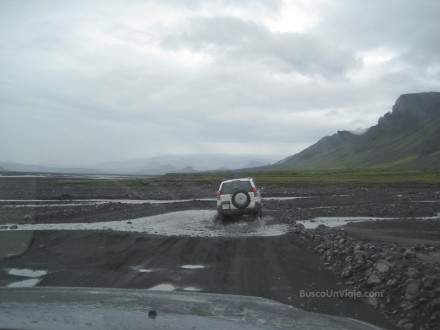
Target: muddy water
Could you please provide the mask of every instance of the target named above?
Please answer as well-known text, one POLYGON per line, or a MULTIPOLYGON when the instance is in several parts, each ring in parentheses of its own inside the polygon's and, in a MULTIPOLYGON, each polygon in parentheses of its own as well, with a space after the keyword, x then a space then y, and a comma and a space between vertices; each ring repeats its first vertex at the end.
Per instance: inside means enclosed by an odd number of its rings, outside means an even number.
POLYGON ((71 207, 89 205, 99 205, 111 203, 134 204, 163 204, 170 203, 185 202, 192 201, 191 199, 169 200, 144 200, 122 199, 79 199, 75 200, 69 200, 65 201, 59 200, 0 200, 0 207, 8 208, 15 207, 61 207, 59 206, 67 207, 71 207))
MULTIPOLYGON (((168 199, 160 200, 146 199, 142 200, 128 199, 83 199, 61 200, 54 199, 43 200, 31 199, 27 200, 7 199, 0 199, 0 208, 9 208, 24 207, 28 208, 43 207, 71 207, 91 205, 99 205, 111 203, 132 204, 156 204, 179 203, 194 201, 215 201, 215 198, 198 198, 196 199, 168 199)), ((309 197, 296 197, 292 196, 290 197, 264 197, 263 200, 290 200, 306 198, 309 197)))
POLYGON ((228 223, 224 223, 216 220, 215 211, 203 210, 188 210, 186 211, 174 212, 124 221, 116 221, 92 223, 69 223, 47 224, 27 224, 17 225, 16 230, 110 230, 128 232, 139 232, 157 235, 170 236, 213 237, 275 236, 284 235, 288 230, 288 225, 284 224, 269 224, 273 219, 269 216, 262 219, 251 221, 242 220, 228 223))
MULTIPOLYGON (((158 215, 122 221, 118 221, 78 223, 34 224, 18 224, 11 228, 7 226, 3 226, 0 231, 4 231, 12 229, 19 231, 50 230, 109 230, 127 232, 138 232, 157 235, 168 236, 213 237, 249 237, 256 236, 263 237, 278 236, 286 234, 289 231, 290 225, 282 223, 274 223, 273 218, 267 215, 260 219, 254 220, 244 217, 238 221, 226 222, 217 221, 215 211, 205 210, 187 210, 185 211, 171 212, 158 215)), ((306 229, 313 229, 321 225, 332 227, 342 226, 354 222, 361 222, 394 220, 397 218, 373 217, 318 217, 311 220, 298 220, 297 223, 303 224, 306 229)), ((440 220, 440 213, 435 216, 414 218, 414 220, 440 220)))
MULTIPOLYGON (((328 227, 336 227, 345 225, 349 223, 358 222, 383 221, 401 219, 405 220, 410 218, 402 218, 380 217, 318 217, 311 220, 303 220, 297 221, 297 223, 303 224, 306 229, 315 229, 320 225, 324 225, 328 227)), ((436 215, 431 217, 423 217, 411 218, 412 219, 421 221, 426 220, 440 220, 440 212, 436 215)))
POLYGON ((346 225, 348 223, 355 222, 378 221, 391 220, 395 218, 390 218, 368 217, 318 217, 311 220, 301 220, 296 222, 302 224, 303 224, 306 229, 315 229, 320 225, 324 225, 328 227, 334 227, 346 225))
POLYGON ((11 269, 3 269, 2 271, 8 274, 14 276, 12 277, 16 278, 6 285, 8 287, 21 287, 19 288, 28 287, 32 287, 37 285, 47 273, 47 270, 43 270, 21 269, 13 268, 11 269))

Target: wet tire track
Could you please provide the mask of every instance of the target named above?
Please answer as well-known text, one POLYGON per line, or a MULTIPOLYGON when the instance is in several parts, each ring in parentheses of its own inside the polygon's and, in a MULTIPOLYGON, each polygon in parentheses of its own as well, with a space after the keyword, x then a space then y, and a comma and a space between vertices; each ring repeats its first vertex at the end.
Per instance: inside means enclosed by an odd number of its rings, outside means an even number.
POLYGON ((275 237, 238 237, 234 238, 180 237, 169 237, 131 233, 105 232, 57 231, 54 232, 36 232, 34 242, 26 254, 19 258, 4 261, 2 267, 28 268, 30 264, 37 269, 47 269, 48 273, 38 285, 43 286, 64 286, 137 288, 148 289, 160 284, 170 284, 180 291, 188 287, 201 289, 202 292, 256 296, 272 299, 311 311, 340 315, 357 318, 388 327, 379 312, 359 301, 328 298, 322 299, 300 298, 299 290, 339 290, 338 279, 330 272, 321 268, 321 264, 308 243, 291 234, 275 237), (203 265, 203 269, 182 269, 181 265, 203 265), (135 267, 141 267, 152 272, 138 272, 135 267), (43 250, 39 245, 46 245, 43 250))

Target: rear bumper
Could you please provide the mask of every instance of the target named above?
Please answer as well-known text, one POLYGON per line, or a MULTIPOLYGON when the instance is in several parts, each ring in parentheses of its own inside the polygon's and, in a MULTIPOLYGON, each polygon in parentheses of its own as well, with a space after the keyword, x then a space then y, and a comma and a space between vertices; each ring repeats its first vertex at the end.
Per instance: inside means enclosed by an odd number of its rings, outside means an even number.
POLYGON ((254 207, 247 208, 241 209, 234 208, 232 209, 222 209, 221 205, 217 207, 217 210, 218 214, 227 215, 242 215, 253 214, 257 214, 261 212, 261 205, 257 203, 258 204, 254 207))

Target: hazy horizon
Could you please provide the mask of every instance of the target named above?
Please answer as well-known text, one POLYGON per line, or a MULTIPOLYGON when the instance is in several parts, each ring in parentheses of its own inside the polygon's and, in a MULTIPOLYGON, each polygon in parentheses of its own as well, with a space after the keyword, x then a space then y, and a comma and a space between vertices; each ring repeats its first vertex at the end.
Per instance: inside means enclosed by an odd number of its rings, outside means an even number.
POLYGON ((245 154, 241 155, 219 154, 194 154, 190 155, 162 154, 146 158, 129 159, 94 163, 62 164, 52 163, 24 163, 0 160, 0 166, 7 164, 11 165, 15 164, 19 165, 45 167, 57 169, 87 169, 100 171, 127 172, 139 171, 147 169, 157 169, 161 167, 170 165, 179 170, 190 167, 197 171, 215 170, 219 168, 237 169, 242 168, 251 162, 260 162, 264 165, 272 164, 284 158, 284 155, 267 155, 245 154))

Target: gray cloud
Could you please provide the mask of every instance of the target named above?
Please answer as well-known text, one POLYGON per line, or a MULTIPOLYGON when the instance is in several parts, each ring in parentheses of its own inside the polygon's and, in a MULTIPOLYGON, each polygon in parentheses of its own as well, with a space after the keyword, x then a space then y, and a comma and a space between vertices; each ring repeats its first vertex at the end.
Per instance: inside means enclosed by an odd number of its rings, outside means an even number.
POLYGON ((205 52, 214 57, 219 57, 224 62, 241 64, 249 61, 259 63, 265 70, 284 73, 297 73, 309 76, 322 76, 329 79, 341 77, 347 72, 359 66, 360 62, 350 50, 340 48, 337 44, 330 44, 316 36, 297 33, 284 33, 272 32, 265 26, 233 17, 222 17, 206 18, 194 18, 183 27, 179 26, 173 33, 163 38, 162 46, 173 49, 186 48, 198 52, 205 52))
POLYGON ((438 18, 440 14, 440 2, 433 0, 417 2, 409 0, 396 0, 384 1, 376 0, 360 3, 347 0, 324 3, 322 8, 323 22, 312 31, 332 40, 338 39, 338 43, 360 50, 366 50, 379 47, 386 47, 397 52, 397 56, 412 64, 425 66, 438 63, 439 46, 437 35, 440 30, 440 22, 438 18))
POLYGON ((282 0, 274 0, 270 1, 262 0, 212 0, 208 1, 204 0, 153 0, 154 2, 171 7, 186 8, 193 10, 200 10, 206 8, 208 9, 229 7, 238 8, 260 12, 264 12, 266 15, 268 11, 273 13, 279 12, 282 8, 282 0))
POLYGON ((266 20, 275 20, 285 10, 282 1, 150 1, 63 2, 57 1, 3 1, 0 18, 0 140, 9 142, 0 144, 0 160, 39 163, 83 164, 111 160, 146 157, 159 153, 272 153, 290 155, 313 143, 323 136, 345 129, 356 129, 374 125, 379 117, 389 110, 397 97, 403 93, 440 89, 440 67, 436 35, 439 30, 437 1, 390 1, 382 2, 325 1, 307 5, 319 18, 313 27, 300 32, 282 32, 270 28, 266 20))

